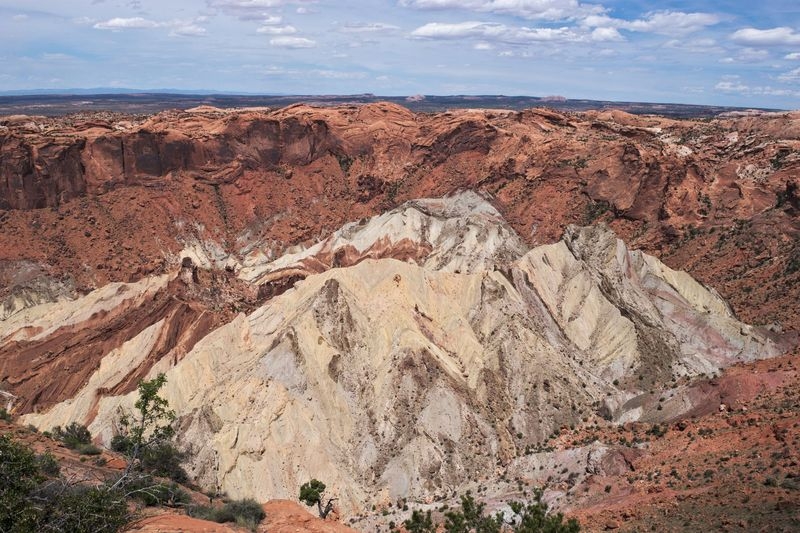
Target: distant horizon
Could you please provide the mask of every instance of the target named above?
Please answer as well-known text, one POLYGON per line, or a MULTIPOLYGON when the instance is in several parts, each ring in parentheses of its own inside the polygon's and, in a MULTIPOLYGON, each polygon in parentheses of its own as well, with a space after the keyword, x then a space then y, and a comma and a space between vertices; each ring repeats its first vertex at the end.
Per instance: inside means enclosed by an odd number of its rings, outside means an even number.
POLYGON ((98 87, 82 88, 75 87, 71 88, 52 88, 0 90, 0 97, 75 96, 129 96, 144 95, 205 96, 284 98, 323 98, 342 99, 350 97, 369 97, 377 99, 400 99, 418 96, 429 98, 457 98, 461 97, 494 98, 521 98, 541 100, 563 97, 566 101, 631 104, 702 107, 713 107, 737 109, 749 109, 765 111, 792 111, 800 109, 800 102, 796 108, 790 108, 738 105, 714 104, 675 101, 613 100, 594 98, 573 97, 557 94, 538 95, 528 94, 413 94, 377 94, 369 92, 301 94, 289 93, 272 93, 242 92, 208 89, 192 89, 158 88, 146 89, 136 88, 98 87))

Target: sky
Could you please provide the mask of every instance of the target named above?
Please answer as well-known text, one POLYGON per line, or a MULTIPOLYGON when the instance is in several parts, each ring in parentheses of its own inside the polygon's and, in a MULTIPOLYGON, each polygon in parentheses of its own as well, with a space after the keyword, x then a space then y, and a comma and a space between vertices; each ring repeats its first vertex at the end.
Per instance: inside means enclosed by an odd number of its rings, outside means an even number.
POLYGON ((609 0, 596 2, 571 0, 0 0, 0 91, 11 90, 116 87, 143 89, 164 88, 271 94, 343 94, 412 95, 491 94, 545 96, 557 95, 571 98, 800 109, 800 3, 796 0, 609 0))

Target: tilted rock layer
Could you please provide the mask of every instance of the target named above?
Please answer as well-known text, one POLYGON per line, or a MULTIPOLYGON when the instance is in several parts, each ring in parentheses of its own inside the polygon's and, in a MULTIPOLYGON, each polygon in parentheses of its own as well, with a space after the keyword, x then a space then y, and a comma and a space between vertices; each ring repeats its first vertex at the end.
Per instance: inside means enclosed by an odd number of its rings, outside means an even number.
MULTIPOLYGON (((412 201, 375 218, 349 224, 318 243, 276 259, 252 249, 242 262, 229 263, 228 278, 209 285, 251 291, 251 308, 203 334, 179 319, 178 302, 219 322, 222 311, 201 308, 204 272, 185 259, 179 272, 130 284, 110 285, 74 301, 44 304, 26 309, 0 323, 0 352, 6 361, 28 357, 34 367, 69 360, 76 352, 92 370, 79 386, 47 386, 44 373, 6 374, 26 423, 45 428, 81 420, 105 443, 112 438, 120 406, 130 408, 136 398, 131 386, 138 377, 167 372, 166 398, 179 416, 179 435, 192 457, 190 471, 202 486, 259 499, 294 496, 300 484, 314 476, 334 486, 347 512, 380 498, 421 497, 453 490, 502 470, 561 426, 577 425, 599 413, 622 421, 639 419, 648 389, 741 362, 781 354, 791 340, 739 322, 717 293, 644 253, 631 250, 605 226, 568 227, 561 242, 528 249, 495 209, 475 193, 465 192, 445 199, 412 201), (152 307, 160 296, 176 303, 136 328, 118 329, 113 317, 152 307), (62 337, 89 329, 114 340, 87 353, 84 346, 63 346, 62 337), (57 355, 42 349, 50 345, 63 347, 57 355)), ((187 249, 186 258, 198 257, 198 249, 187 249)))

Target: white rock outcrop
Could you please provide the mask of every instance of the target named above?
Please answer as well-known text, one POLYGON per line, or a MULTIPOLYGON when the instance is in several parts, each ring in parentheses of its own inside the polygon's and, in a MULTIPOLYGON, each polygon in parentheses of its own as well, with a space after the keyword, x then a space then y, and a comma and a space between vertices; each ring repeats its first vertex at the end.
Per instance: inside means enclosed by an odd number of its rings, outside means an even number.
MULTIPOLYGON (((302 270, 301 280, 248 315, 242 314, 204 337, 179 361, 159 360, 149 374, 167 373, 166 398, 179 416, 180 442, 192 453, 190 472, 202 486, 261 500, 294 497, 300 484, 313 477, 324 480, 338 494, 345 510, 360 508, 378 493, 395 497, 420 497, 457 488, 492 473, 558 428, 594 415, 602 400, 616 409, 615 416, 629 416, 619 407, 654 382, 663 383, 679 375, 695 375, 739 361, 778 354, 783 347, 766 333, 738 322, 717 294, 649 256, 630 250, 605 227, 569 228, 561 242, 527 250, 494 209, 472 192, 452 198, 411 202, 390 213, 347 226, 312 248, 262 264, 248 264, 239 277, 258 285, 281 271, 302 270), (352 260, 343 264, 331 259, 345 248, 352 260), (404 243, 400 261, 391 256, 404 243)), ((79 394, 43 413, 25 415, 24 422, 47 428, 92 414, 91 432, 109 442, 119 408, 131 408, 136 395, 99 396, 98 389, 112 387, 146 350, 157 324, 109 354, 79 394)), ((89 309, 111 304, 107 288, 103 295, 87 296, 73 303, 89 309)), ((53 327, 37 317, 37 332, 53 327)), ((57 316, 62 323, 72 316, 65 310, 57 316)))

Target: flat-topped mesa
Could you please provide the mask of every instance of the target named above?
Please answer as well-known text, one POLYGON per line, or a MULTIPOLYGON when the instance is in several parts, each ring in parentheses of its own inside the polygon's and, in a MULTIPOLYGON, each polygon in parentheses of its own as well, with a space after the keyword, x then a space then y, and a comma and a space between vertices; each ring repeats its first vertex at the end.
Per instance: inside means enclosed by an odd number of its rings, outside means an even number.
POLYGON ((238 277, 264 287, 264 291, 281 283, 288 278, 295 280, 333 268, 350 266, 367 259, 391 258, 415 263, 427 269, 446 272, 467 273, 506 268, 527 251, 527 247, 494 207, 473 191, 465 191, 445 198, 412 200, 390 211, 372 218, 347 224, 327 238, 302 251, 284 255, 270 262, 260 252, 252 253, 245 261, 238 277))

